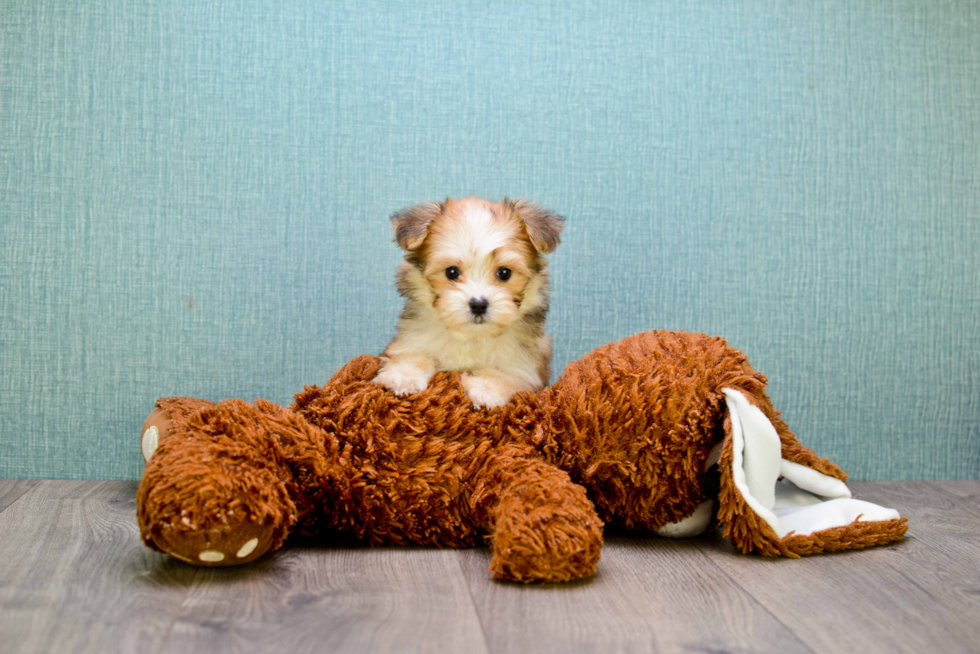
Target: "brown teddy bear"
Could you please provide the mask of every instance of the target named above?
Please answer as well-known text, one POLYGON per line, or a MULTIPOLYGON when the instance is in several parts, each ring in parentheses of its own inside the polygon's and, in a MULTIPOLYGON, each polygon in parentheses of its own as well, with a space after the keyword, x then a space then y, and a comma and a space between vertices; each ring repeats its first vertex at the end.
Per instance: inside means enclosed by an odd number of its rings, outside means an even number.
POLYGON ((382 361, 365 355, 348 362, 325 386, 304 388, 289 409, 261 400, 251 404, 236 399, 213 403, 185 398, 162 399, 144 427, 142 444, 147 466, 138 491, 138 517, 143 541, 150 547, 199 566, 244 564, 280 547, 290 531, 337 533, 375 545, 492 546, 491 571, 497 578, 524 582, 573 580, 593 574, 601 554, 603 522, 675 537, 700 533, 715 519, 740 551, 788 557, 881 544, 902 539, 907 523, 897 512, 851 498, 841 469, 801 446, 764 393, 766 378, 721 339, 687 333, 649 332, 601 347, 568 366, 557 383, 536 393, 520 392, 505 407, 476 410, 467 398, 456 373, 438 373, 422 393, 400 398, 373 382, 382 361))

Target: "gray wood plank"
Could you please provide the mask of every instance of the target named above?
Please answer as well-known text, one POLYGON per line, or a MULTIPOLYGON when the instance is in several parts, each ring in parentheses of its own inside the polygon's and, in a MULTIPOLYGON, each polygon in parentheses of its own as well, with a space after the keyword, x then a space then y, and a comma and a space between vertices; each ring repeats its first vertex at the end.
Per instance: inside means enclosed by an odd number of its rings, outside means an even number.
POLYGON ((610 536, 595 579, 569 584, 526 586, 493 581, 487 571, 489 551, 316 546, 312 541, 295 540, 282 551, 244 568, 198 569, 145 549, 139 541, 135 518, 135 482, 0 482, 0 580, 0 652, 65 651, 79 652, 344 651, 708 651, 975 651, 980 638, 980 514, 976 504, 980 481, 853 483, 856 497, 897 508, 912 521, 906 542, 888 547, 795 560, 773 560, 741 555, 717 535, 683 540, 610 536))
POLYGON ((141 546, 135 519, 135 482, 39 482, 0 515, 0 652, 82 652, 155 651, 166 634, 196 573, 141 546))
POLYGON ((708 552, 712 561, 817 652, 861 651, 860 652, 976 652, 976 642, 980 642, 980 606, 969 590, 975 588, 980 562, 974 557, 973 548, 953 547, 953 536, 940 536, 934 525, 942 523, 949 534, 954 534, 956 543, 970 528, 963 520, 951 521, 941 515, 944 510, 957 512, 956 502, 928 483, 902 496, 879 491, 885 486, 878 483, 853 484, 857 497, 897 508, 912 524, 904 543, 854 552, 832 554, 799 559, 765 559, 737 554, 731 546, 719 540, 718 547, 708 552), (933 516, 934 527, 928 527, 924 516, 933 516))
POLYGON ((454 550, 403 548, 353 548, 317 547, 308 542, 293 544, 248 568, 206 568, 187 599, 161 652, 184 654, 196 652, 463 652, 475 654, 488 651, 454 550))
POLYGON ((592 579, 566 584, 530 586, 493 581, 487 571, 491 555, 486 549, 460 552, 471 591, 492 652, 613 652, 752 651, 809 652, 807 646, 781 624, 759 604, 708 561, 703 551, 705 544, 701 539, 681 540, 609 536, 596 574, 592 579))
POLYGON ((946 493, 953 495, 962 499, 970 501, 968 505, 976 508, 980 508, 980 479, 973 479, 969 480, 946 480, 933 482, 929 482, 946 493))
POLYGON ((0 480, 0 513, 4 510, 32 487, 38 483, 37 480, 5 480, 0 480))
MULTIPOLYGON (((906 546, 900 551, 912 569, 922 568, 924 573, 934 575, 933 583, 960 594, 973 604, 972 616, 967 616, 972 623, 980 620, 980 510, 970 501, 948 492, 948 482, 903 481, 897 482, 857 483, 851 485, 856 497, 879 504, 898 508, 911 522, 906 546)), ((978 637, 980 631, 972 630, 978 637)))
POLYGON ((84 480, 43 480, 36 483, 30 490, 30 496, 32 500, 75 500, 118 501, 129 501, 133 503, 133 513, 135 517, 135 496, 139 481, 106 481, 84 480))

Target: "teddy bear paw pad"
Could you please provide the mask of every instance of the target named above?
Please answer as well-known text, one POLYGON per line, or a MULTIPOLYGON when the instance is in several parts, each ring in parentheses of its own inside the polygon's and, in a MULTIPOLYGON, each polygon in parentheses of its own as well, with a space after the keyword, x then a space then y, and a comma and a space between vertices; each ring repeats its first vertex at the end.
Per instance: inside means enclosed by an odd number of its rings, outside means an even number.
POLYGON ((238 551, 236 555, 239 558, 245 558, 255 550, 258 544, 258 538, 252 538, 243 545, 238 551))
POLYGON ((200 552, 199 557, 200 561, 211 563, 215 563, 223 561, 225 557, 224 553, 216 550, 207 550, 200 552))
MULTIPOLYGON (((198 558, 201 562, 214 564, 223 562, 226 558, 226 554, 220 550, 214 549, 209 549, 201 551, 198 555, 198 558)), ((259 538, 252 538, 247 541, 237 550, 236 556, 239 560, 247 557, 255 551, 259 544, 259 538)))
POLYGON ((152 425, 144 431, 142 435, 141 444, 142 453, 145 461, 149 461, 159 444, 159 430, 156 425, 152 425))

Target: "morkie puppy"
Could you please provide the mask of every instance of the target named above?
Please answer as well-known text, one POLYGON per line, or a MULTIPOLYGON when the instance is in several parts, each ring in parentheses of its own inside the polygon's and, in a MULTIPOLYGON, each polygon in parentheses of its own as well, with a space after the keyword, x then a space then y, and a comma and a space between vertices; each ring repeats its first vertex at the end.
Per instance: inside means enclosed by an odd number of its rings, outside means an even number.
POLYGON ((558 246, 564 218, 524 200, 495 202, 473 197, 419 205, 401 210, 392 216, 396 243, 407 253, 397 272, 397 288, 406 301, 395 336, 382 355, 383 367, 374 380, 401 396, 423 391, 435 371, 459 371, 465 392, 476 407, 498 407, 506 404, 515 392, 540 390, 550 378, 551 340, 542 330, 550 302, 546 255, 558 246))

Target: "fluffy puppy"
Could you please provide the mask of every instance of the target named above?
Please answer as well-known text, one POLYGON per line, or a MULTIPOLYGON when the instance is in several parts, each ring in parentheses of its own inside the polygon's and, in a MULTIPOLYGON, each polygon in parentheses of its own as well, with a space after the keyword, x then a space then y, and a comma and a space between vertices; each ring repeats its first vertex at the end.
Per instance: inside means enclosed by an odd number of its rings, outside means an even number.
POLYGON ((516 391, 536 391, 548 383, 550 375, 551 341, 543 329, 549 302, 549 283, 545 256, 558 246, 564 218, 524 200, 495 202, 471 197, 424 204, 401 210, 392 216, 396 243, 407 253, 397 272, 397 288, 407 301, 398 321, 397 334, 383 353, 383 366, 375 381, 402 396, 423 391, 435 371, 458 371, 468 397, 476 407, 497 407, 506 404, 516 391))

